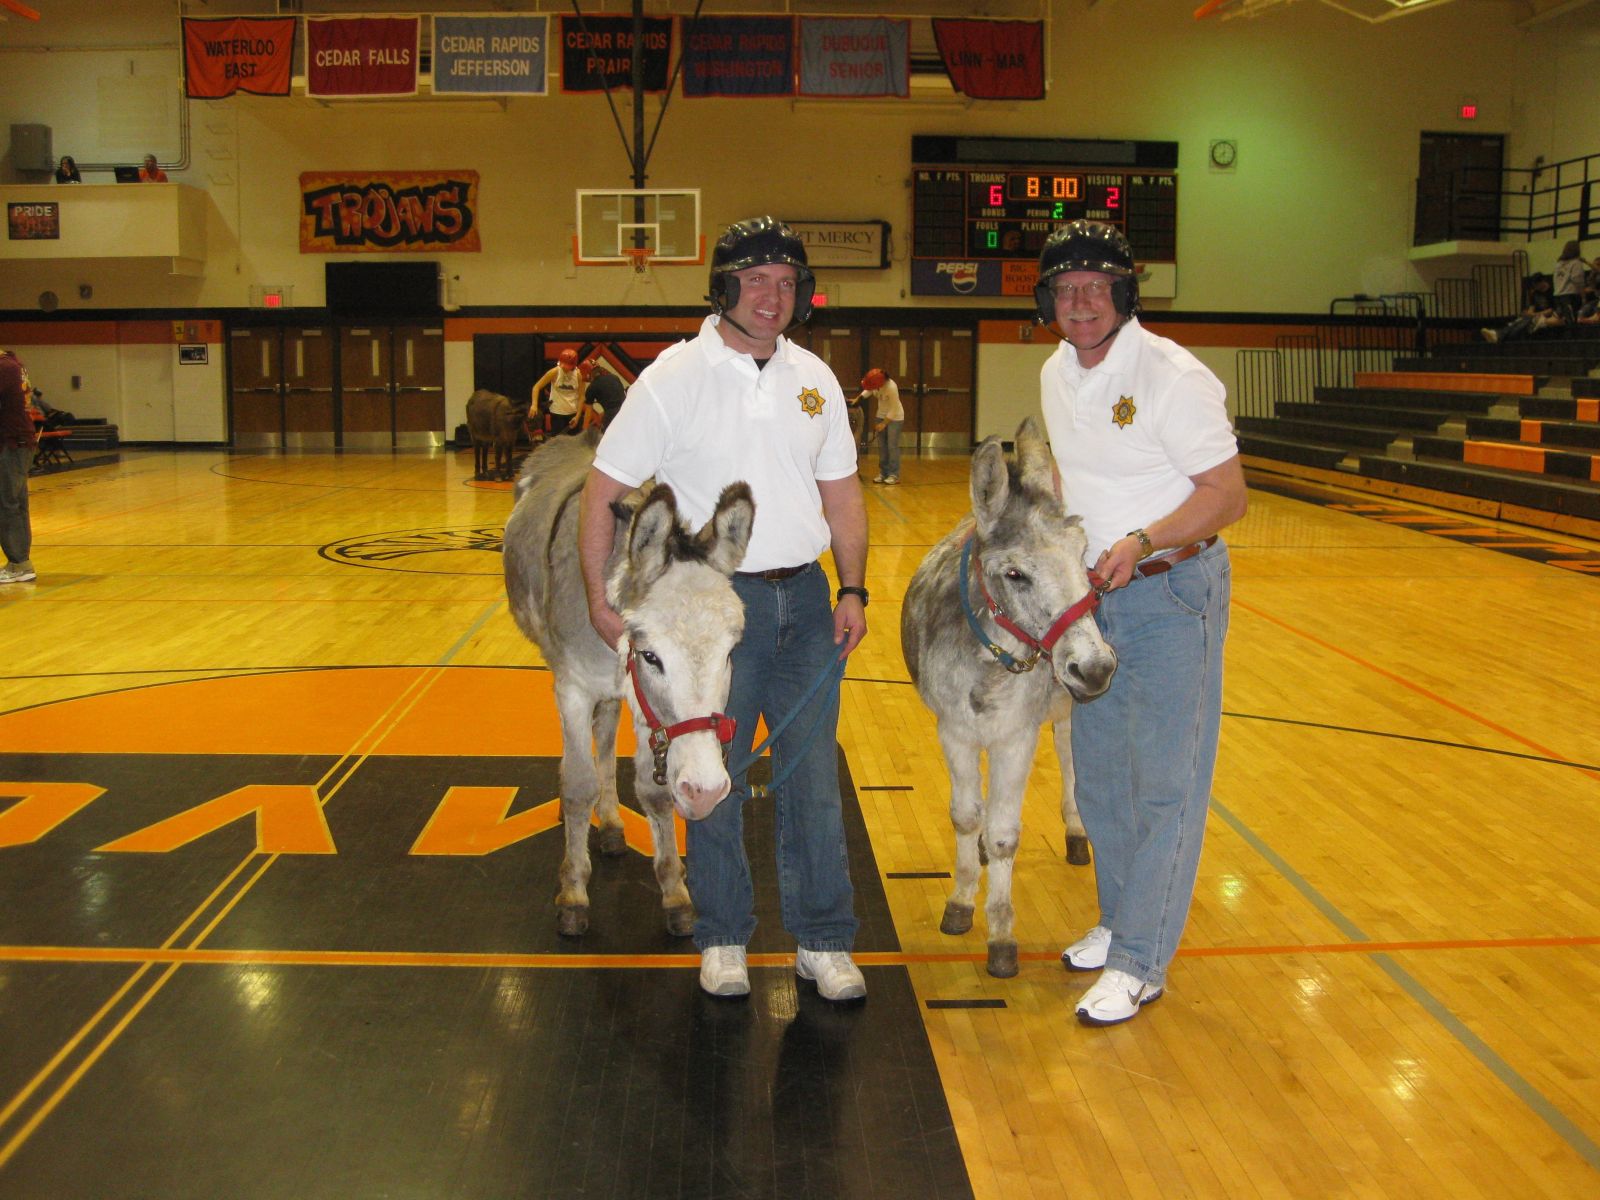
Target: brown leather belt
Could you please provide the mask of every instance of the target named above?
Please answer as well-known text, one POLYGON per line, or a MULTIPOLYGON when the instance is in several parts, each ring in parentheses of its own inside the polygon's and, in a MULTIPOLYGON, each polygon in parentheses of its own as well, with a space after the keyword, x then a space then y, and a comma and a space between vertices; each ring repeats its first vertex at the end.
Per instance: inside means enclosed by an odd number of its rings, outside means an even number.
POLYGON ((1216 543, 1218 537, 1214 535, 1207 539, 1149 559, 1136 564, 1135 571, 1139 577, 1147 578, 1169 571, 1173 566, 1194 556, 1216 543))
POLYGON ((765 570, 753 572, 735 572, 736 576, 740 578, 773 581, 792 578, 815 564, 807 563, 798 566, 765 570))

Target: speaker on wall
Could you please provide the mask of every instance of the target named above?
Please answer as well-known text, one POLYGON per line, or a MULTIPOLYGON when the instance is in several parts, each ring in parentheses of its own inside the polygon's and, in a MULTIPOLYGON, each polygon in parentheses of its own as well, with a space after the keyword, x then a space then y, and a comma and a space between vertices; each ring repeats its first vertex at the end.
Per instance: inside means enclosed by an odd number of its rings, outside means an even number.
POLYGON ((13 165, 17 170, 32 171, 53 171, 57 164, 53 155, 51 127, 43 124, 11 124, 10 129, 10 143, 13 165))

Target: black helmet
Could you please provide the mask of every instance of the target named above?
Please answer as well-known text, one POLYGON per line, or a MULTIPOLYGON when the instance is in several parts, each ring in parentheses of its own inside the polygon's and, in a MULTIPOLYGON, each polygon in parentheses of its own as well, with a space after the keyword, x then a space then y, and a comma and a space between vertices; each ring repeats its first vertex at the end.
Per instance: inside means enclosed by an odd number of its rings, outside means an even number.
POLYGON ((1115 276, 1112 291, 1113 306, 1121 316, 1130 317, 1139 313, 1138 285, 1132 247, 1124 235, 1114 227, 1100 222, 1077 219, 1050 233, 1041 251, 1038 278, 1035 285, 1036 321, 1043 326, 1054 319, 1054 305, 1048 282, 1057 275, 1069 271, 1095 271, 1115 276))
POLYGON ((735 306, 739 298, 739 280, 731 273, 762 264, 789 264, 797 269, 794 322, 803 323, 811 317, 816 278, 808 265, 803 240, 790 226, 770 216, 761 216, 731 224, 713 248, 708 298, 718 316, 735 306))

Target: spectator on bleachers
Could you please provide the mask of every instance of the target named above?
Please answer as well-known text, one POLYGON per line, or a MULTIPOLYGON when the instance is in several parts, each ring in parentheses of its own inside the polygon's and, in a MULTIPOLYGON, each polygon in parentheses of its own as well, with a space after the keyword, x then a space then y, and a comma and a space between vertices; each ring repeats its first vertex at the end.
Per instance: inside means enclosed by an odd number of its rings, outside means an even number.
POLYGON ((1580 302, 1587 275, 1591 267, 1581 256, 1580 243, 1576 240, 1569 240, 1564 247, 1554 269, 1554 303, 1565 318, 1570 319, 1575 315, 1580 302))
POLYGON ((1600 288, 1587 284, 1584 289, 1582 301, 1577 311, 1575 319, 1577 324, 1600 324, 1600 288))
POLYGON ((1552 280, 1549 275, 1540 274, 1532 277, 1527 291, 1527 303, 1521 315, 1500 330, 1488 326, 1480 331, 1483 339, 1491 343, 1500 343, 1536 334, 1545 330, 1562 327, 1565 323, 1553 297, 1552 280))

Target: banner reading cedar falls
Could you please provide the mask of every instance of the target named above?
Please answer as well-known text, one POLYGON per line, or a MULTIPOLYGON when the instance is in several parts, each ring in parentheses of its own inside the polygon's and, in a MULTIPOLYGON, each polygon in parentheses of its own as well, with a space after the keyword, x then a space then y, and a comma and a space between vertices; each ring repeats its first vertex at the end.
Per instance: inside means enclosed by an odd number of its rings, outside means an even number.
POLYGON ((909 96, 909 21, 878 18, 824 18, 800 17, 801 64, 799 93, 806 96, 903 97, 909 96))
POLYGON ((420 37, 420 16, 401 17, 306 17, 307 48, 306 57, 307 95, 328 98, 416 94, 420 37))
MULTIPOLYGON (((562 53, 562 91, 568 93, 597 92, 612 89, 632 90, 633 17, 627 16, 596 16, 570 17, 563 15, 561 19, 562 53)), ((671 45, 672 17, 644 19, 642 23, 644 91, 659 94, 666 89, 671 45)))
POLYGON ((297 20, 288 18, 183 18, 186 94, 189 99, 220 99, 241 91, 257 95, 289 96, 297 20))
POLYGON ((307 172, 299 175, 301 192, 300 247, 302 253, 343 253, 441 251, 477 252, 481 249, 476 219, 479 175, 475 170, 441 172, 307 172))
POLYGON ((935 40, 953 89, 976 99, 1044 99, 1043 22, 951 19, 932 19, 935 40))
POLYGON ((683 23, 684 45, 681 64, 682 91, 685 98, 792 96, 794 92, 794 23, 791 17, 721 17, 705 17, 683 23))

